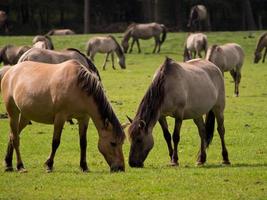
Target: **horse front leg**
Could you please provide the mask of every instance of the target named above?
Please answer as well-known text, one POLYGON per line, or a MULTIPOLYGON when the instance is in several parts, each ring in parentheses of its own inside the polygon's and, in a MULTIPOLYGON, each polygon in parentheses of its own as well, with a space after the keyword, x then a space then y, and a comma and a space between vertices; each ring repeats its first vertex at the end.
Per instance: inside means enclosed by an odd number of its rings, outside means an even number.
POLYGON ((135 40, 133 37, 131 45, 129 52, 130 53, 131 53, 135 42, 136 42, 136 38, 135 40))
POLYGON ((157 52, 156 51, 156 49, 158 45, 157 38, 155 37, 154 39, 155 43, 154 48, 152 52, 153 53, 157 52))
POLYGON ((172 160, 173 150, 171 140, 171 135, 168 129, 168 125, 166 119, 166 117, 162 117, 158 120, 161 126, 164 136, 165 140, 167 144, 170 158, 170 160, 172 160))
POLYGON ((138 53, 141 53, 140 44, 138 39, 136 40, 138 49, 138 53))
POLYGON ((48 172, 52 172, 53 168, 54 159, 56 152, 56 151, 60 144, 60 142, 63 126, 64 128, 65 119, 58 115, 59 116, 55 116, 54 125, 54 129, 52 143, 52 150, 49 157, 45 163, 45 164, 47 171, 48 172))
POLYGON ((105 70, 106 64, 107 61, 110 53, 109 51, 106 55, 106 57, 102 67, 103 70, 105 70))
POLYGON ((114 63, 114 52, 112 50, 111 54, 112 64, 112 68, 115 70, 116 69, 114 63))
POLYGON ((266 46, 265 51, 263 57, 262 63, 266 62, 265 61, 265 59, 267 52, 267 48, 266 46))
POLYGON ((172 157, 171 164, 173 166, 177 166, 179 165, 178 160, 178 146, 180 139, 180 129, 182 124, 182 120, 176 118, 175 121, 175 125, 172 138, 173 140, 174 145, 174 149, 172 157))
POLYGON ((197 165, 203 165, 206 161, 206 145, 207 147, 206 140, 206 133, 205 124, 203 119, 202 116, 201 117, 194 119, 193 119, 198 129, 199 134, 201 141, 200 149, 197 162, 197 165))
POLYGON ((87 141, 87 131, 89 120, 87 117, 86 119, 80 120, 79 121, 79 129, 80 145, 80 167, 83 172, 88 172, 89 170, 88 166, 87 165, 86 157, 87 141))

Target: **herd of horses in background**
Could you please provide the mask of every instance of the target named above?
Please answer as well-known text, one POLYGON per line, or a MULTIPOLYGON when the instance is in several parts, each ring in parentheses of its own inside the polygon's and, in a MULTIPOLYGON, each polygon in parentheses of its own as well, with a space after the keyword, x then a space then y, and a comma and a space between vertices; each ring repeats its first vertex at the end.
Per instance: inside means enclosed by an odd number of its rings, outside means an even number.
MULTIPOLYGON (((129 166, 134 167, 143 167, 145 160, 154 144, 152 132, 155 124, 159 122, 168 147, 171 165, 179 165, 178 152, 178 146, 180 139, 180 130, 183 120, 192 118, 197 127, 201 141, 197 164, 202 166, 206 160, 206 149, 212 141, 216 119, 217 128, 221 141, 223 164, 230 164, 224 137, 225 133, 224 122, 225 95, 224 72, 229 71, 235 83, 235 95, 239 97, 239 85, 241 78, 241 71, 245 56, 241 46, 235 43, 229 43, 222 45, 212 45, 208 48, 208 37, 203 33, 191 33, 187 36, 184 47, 183 62, 178 62, 167 57, 164 62, 155 73, 153 79, 144 96, 133 119, 127 116, 129 122, 121 125, 114 112, 105 94, 99 71, 93 62, 96 53, 105 53, 106 57, 102 67, 104 71, 110 54, 114 70, 114 52, 119 59, 119 64, 122 69, 126 69, 126 58, 125 53, 131 53, 136 42, 138 49, 138 53, 141 53, 139 39, 147 39, 154 38, 155 42, 153 53, 159 53, 167 35, 167 30, 165 26, 157 23, 139 24, 133 23, 126 29, 121 44, 111 35, 91 38, 86 45, 86 55, 77 49, 72 48, 56 51, 50 36, 54 34, 61 35, 76 34, 69 29, 53 30, 47 34, 34 37, 31 46, 20 46, 6 45, 0 49, 0 60, 5 66, 1 68, 0 73, 1 92, 10 122, 10 137, 5 158, 5 171, 13 171, 12 160, 14 149, 17 157, 17 169, 20 173, 26 171, 21 157, 19 145, 19 133, 32 121, 48 124, 54 124, 51 154, 45 164, 48 172, 52 172, 55 154, 60 143, 61 135, 65 121, 69 121, 74 118, 78 120, 80 141, 80 166, 83 172, 89 170, 86 159, 87 138, 86 133, 90 117, 95 125, 99 135, 98 149, 103 155, 109 166, 111 171, 124 171, 125 167, 122 147, 125 136, 123 129, 129 126, 129 139, 131 144, 129 156, 129 166), (175 119, 173 135, 171 137, 166 119, 167 115, 175 119), (128 43, 132 39, 130 50, 128 43), (206 115, 205 120, 202 115, 206 115)), ((209 19, 207 11, 201 4, 192 8, 188 25, 199 27, 203 21, 209 27, 209 19)), ((265 61, 267 50, 267 32, 260 36, 256 47, 254 62, 265 61), (265 49, 264 55, 261 53, 265 49)))

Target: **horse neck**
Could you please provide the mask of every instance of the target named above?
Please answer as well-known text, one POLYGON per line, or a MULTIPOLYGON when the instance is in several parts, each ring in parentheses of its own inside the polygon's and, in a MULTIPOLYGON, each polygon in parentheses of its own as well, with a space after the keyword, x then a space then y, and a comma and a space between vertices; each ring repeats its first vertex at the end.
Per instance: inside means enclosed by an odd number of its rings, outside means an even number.
POLYGON ((130 28, 127 30, 126 31, 124 34, 123 41, 128 42, 131 36, 132 28, 130 28))

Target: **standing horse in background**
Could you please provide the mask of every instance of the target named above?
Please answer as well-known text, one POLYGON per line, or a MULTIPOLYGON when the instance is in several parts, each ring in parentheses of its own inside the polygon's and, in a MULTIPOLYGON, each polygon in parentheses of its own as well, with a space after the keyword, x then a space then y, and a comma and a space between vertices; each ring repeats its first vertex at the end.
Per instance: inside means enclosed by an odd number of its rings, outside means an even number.
POLYGON ((46 35, 50 36, 53 35, 74 35, 75 33, 73 30, 69 29, 53 29, 49 31, 46 35))
POLYGON ((6 65, 13 65, 17 64, 18 61, 22 54, 23 54, 31 48, 32 47, 26 46, 19 46, 19 47, 11 45, 6 45, 0 49, 0 63, 3 62, 5 66, 6 65))
POLYGON ((239 96, 239 86, 241 78, 241 71, 244 61, 244 56, 245 58, 244 52, 240 45, 239 45, 235 43, 229 43, 221 46, 215 45, 214 45, 209 48, 206 57, 206 59, 210 61, 220 68, 221 72, 223 73, 227 71, 230 71, 230 73, 235 83, 235 90, 234 92, 236 97, 239 96))
POLYGON ((119 60, 119 64, 122 69, 124 69, 126 68, 125 61, 125 56, 123 51, 121 47, 115 38, 111 35, 104 37, 94 37, 90 39, 87 43, 86 51, 88 56, 90 57, 92 61, 94 61, 94 57, 97 52, 102 53, 106 53, 106 57, 103 66, 103 70, 105 70, 106 63, 110 54, 111 54, 112 64, 112 68, 115 69, 114 62, 114 52, 115 52, 119 60))
POLYGON ((112 108, 108 101, 101 83, 95 76, 76 60, 71 60, 58 64, 50 64, 28 61, 17 64, 7 71, 1 83, 2 96, 10 119, 10 137, 5 158, 6 171, 13 171, 12 161, 13 149, 15 149, 17 160, 17 168, 19 172, 24 172, 25 170, 22 160, 19 147, 20 141, 19 135, 31 120, 41 123, 50 124, 54 124, 54 129, 51 154, 45 163, 48 172, 52 172, 56 151, 60 143, 61 135, 65 121, 70 118, 76 118, 79 124, 80 146, 81 153, 80 156, 80 166, 83 171, 89 171, 86 160, 87 134, 87 129, 90 117, 93 121, 99 134, 98 148, 104 157, 110 167, 110 171, 124 171, 125 167, 122 146, 125 136, 123 129, 112 108))
POLYGON ((215 117, 217 121, 218 131, 220 136, 222 148, 223 164, 230 164, 224 138, 225 131, 224 126, 225 93, 224 80, 221 71, 212 63, 206 60, 195 59, 184 63, 178 63, 166 57, 165 62, 157 71, 151 84, 148 89, 139 106, 134 120, 130 120, 131 124, 128 130, 131 144, 129 158, 129 165, 132 167, 143 167, 143 164, 154 143, 152 133, 154 126, 158 120, 160 124, 167 144, 172 165, 178 165, 178 145, 180 138, 180 130, 183 120, 188 119, 193 119, 198 129, 201 142, 199 154, 197 162, 200 166, 206 162, 206 149, 212 141, 214 131, 215 117), (173 146, 171 140, 171 136, 168 129, 166 118, 168 116, 175 118, 175 125, 173 135, 173 146), (202 116, 208 112, 205 123, 202 116))
POLYGON ((205 34, 201 33, 192 33, 191 35, 190 33, 186 40, 185 44, 184 53, 184 62, 193 59, 191 58, 196 58, 196 53, 200 59, 201 57, 202 59, 201 51, 204 51, 206 56, 206 54, 208 47, 208 42, 207 37, 205 34))
POLYGON ((191 31, 199 31, 210 30, 210 21, 208 12, 205 6, 203 5, 196 5, 191 8, 188 22, 187 27, 190 28, 191 31))
POLYGON ((3 29, 6 34, 9 32, 8 25, 8 18, 6 12, 2 10, 0 10, 0 28, 3 29))
POLYGON ((38 35, 34 37, 32 42, 33 44, 33 45, 40 41, 44 43, 40 43, 40 44, 45 45, 45 49, 47 49, 54 50, 54 46, 50 37, 46 35, 42 36, 44 35, 38 35))
POLYGON ((101 79, 99 73, 97 69, 90 59, 86 58, 88 57, 82 53, 78 50, 73 48, 70 48, 66 50, 61 51, 57 51, 45 49, 35 48, 31 48, 31 49, 24 53, 21 57, 18 62, 31 61, 41 62, 53 64, 58 64, 71 59, 75 59, 77 60, 83 65, 88 68, 89 72, 90 71, 97 76, 100 81, 101 79))
POLYGON ((133 23, 127 27, 126 32, 125 30, 124 36, 122 42, 122 46, 123 48, 125 53, 127 53, 129 46, 129 39, 132 38, 132 41, 131 46, 129 52, 130 54, 132 51, 132 49, 135 42, 137 43, 138 51, 139 54, 141 51, 139 41, 138 39, 142 39, 145 40, 154 37, 155 41, 155 46, 153 52, 154 53, 155 53, 157 48, 158 48, 157 53, 161 52, 160 51, 161 46, 165 40, 166 39, 167 31, 166 27, 162 24, 160 24, 153 22, 155 23, 139 24, 133 23), (160 37, 161 33, 162 35, 161 39, 160 37))
POLYGON ((265 61, 265 59, 267 52, 267 32, 265 33, 263 33, 260 37, 258 41, 256 49, 254 55, 254 63, 258 63, 260 60, 262 58, 262 63, 266 62, 265 61), (264 57, 262 57, 262 53, 261 53, 264 48, 265 48, 265 50, 263 56, 264 57))

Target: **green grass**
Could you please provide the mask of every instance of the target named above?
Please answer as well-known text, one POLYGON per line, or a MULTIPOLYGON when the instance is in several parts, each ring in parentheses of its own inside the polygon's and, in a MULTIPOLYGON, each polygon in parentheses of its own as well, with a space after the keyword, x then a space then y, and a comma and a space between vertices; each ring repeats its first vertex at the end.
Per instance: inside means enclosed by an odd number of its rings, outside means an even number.
MULTIPOLYGON (((27 174, 11 173, 4 173, 4 167, 0 165, 0 199, 228 199, 267 199, 267 140, 266 136, 267 126, 267 65, 262 63, 255 65, 252 61, 257 38, 261 32, 255 32, 256 38, 252 39, 244 39, 248 32, 215 32, 208 34, 209 44, 218 43, 235 42, 241 44, 246 54, 246 59, 243 68, 239 99, 233 96, 234 87, 230 75, 225 73, 226 95, 225 126, 226 130, 226 141, 232 166, 226 167, 221 165, 221 152, 219 136, 215 134, 213 142, 208 150, 207 164, 203 167, 195 167, 196 156, 199 148, 199 138, 196 127, 191 120, 184 121, 181 131, 181 140, 179 146, 180 167, 174 168, 168 166, 169 160, 167 148, 160 128, 158 123, 154 130, 155 144, 145 163, 145 169, 133 169, 128 166, 129 143, 126 139, 123 147, 126 164, 126 173, 110 174, 108 165, 97 149, 98 136, 93 124, 90 124, 88 132, 88 162, 91 172, 86 174, 79 172, 79 140, 77 127, 66 124, 62 137, 62 141, 55 158, 55 169, 53 173, 47 174, 43 168, 43 164, 50 152, 52 136, 52 126, 34 123, 23 131, 21 139, 21 151, 24 164, 28 170, 27 174)), ((126 114, 133 117, 157 67, 163 63, 166 55, 181 62, 184 39, 187 33, 170 33, 162 47, 162 52, 158 54, 151 54, 153 47, 153 40, 141 41, 142 54, 137 54, 136 46, 132 54, 127 54, 127 70, 120 70, 117 64, 117 70, 112 69, 109 62, 106 71, 101 71, 104 55, 96 54, 96 64, 100 71, 105 89, 115 111, 121 122, 126 122, 126 114)), ((52 37, 56 50, 74 46, 84 52, 86 41, 94 35, 74 35, 76 36, 52 37)), ((8 137, 8 120, 0 119, 0 158, 4 158, 8 137)), ((8 43, 20 45, 25 44, 31 44, 32 37, 1 37, 1 46, 8 43)), ((1 101, 0 112, 4 113, 5 109, 1 101)), ((173 127, 173 120, 169 119, 170 126, 173 127)), ((122 34, 116 34, 120 41, 122 34)))

